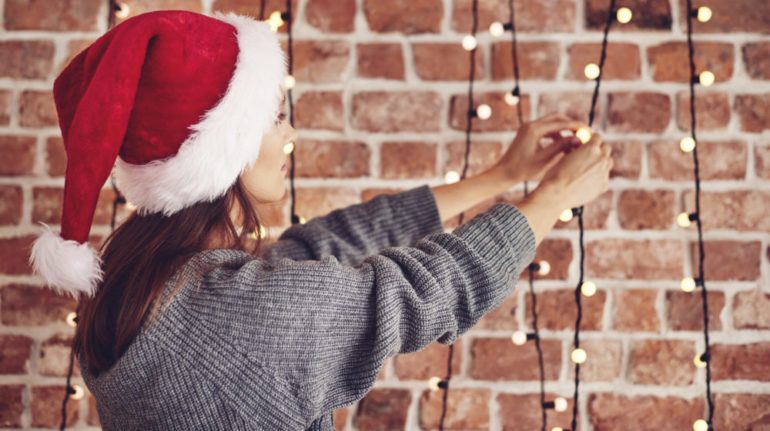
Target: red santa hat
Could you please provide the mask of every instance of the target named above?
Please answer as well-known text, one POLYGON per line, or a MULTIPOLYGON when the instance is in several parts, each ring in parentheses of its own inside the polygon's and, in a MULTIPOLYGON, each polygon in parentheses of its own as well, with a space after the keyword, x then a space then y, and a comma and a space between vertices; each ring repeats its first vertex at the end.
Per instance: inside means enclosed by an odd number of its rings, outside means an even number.
POLYGON ((251 166, 258 157, 262 135, 273 125, 279 110, 286 70, 286 61, 277 37, 268 24, 246 16, 216 13, 212 17, 187 11, 156 11, 135 16, 117 25, 76 56, 54 81, 53 93, 67 158, 60 234, 55 233, 45 223, 32 247, 29 260, 32 267, 56 291, 76 297, 82 293, 92 297, 103 275, 99 254, 87 243, 99 194, 114 166, 117 186, 140 215, 155 213, 170 215, 197 202, 213 200, 223 195, 246 167, 251 166))

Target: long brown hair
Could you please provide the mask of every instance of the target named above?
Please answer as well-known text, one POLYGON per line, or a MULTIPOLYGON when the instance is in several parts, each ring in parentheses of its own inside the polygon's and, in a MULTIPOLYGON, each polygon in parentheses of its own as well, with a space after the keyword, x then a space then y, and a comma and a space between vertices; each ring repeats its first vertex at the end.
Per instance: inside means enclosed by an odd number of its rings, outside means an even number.
POLYGON ((233 248, 258 254, 261 246, 260 223, 256 210, 250 203, 246 189, 240 179, 223 195, 212 202, 199 202, 167 217, 161 214, 139 215, 134 212, 106 238, 101 248, 103 277, 94 297, 81 299, 73 348, 75 352, 81 352, 90 372, 95 375, 107 370, 120 358, 138 333, 156 298, 163 291, 164 283, 191 256, 205 249, 212 235, 217 235, 233 248), (236 200, 239 206, 243 226, 240 233, 230 218, 230 211, 236 200), (247 250, 247 243, 251 232, 257 232, 256 241, 252 250, 247 250))

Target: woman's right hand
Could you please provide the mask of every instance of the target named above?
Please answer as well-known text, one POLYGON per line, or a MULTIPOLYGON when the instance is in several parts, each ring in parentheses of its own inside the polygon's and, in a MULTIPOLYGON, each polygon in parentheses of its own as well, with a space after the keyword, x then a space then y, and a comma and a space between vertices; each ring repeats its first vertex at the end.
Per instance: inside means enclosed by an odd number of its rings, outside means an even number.
POLYGON ((556 164, 547 171, 541 180, 538 188, 550 189, 559 195, 564 209, 579 207, 594 199, 606 191, 609 187, 609 174, 613 166, 613 161, 609 145, 603 142, 600 135, 592 132, 592 137, 588 142, 567 154, 556 164))

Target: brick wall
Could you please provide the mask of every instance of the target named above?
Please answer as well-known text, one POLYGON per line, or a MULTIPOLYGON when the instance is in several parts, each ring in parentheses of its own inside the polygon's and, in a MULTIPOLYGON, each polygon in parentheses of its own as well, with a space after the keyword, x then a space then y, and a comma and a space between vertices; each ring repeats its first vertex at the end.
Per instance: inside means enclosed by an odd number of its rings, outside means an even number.
MULTIPOLYGON (((581 430, 691 429, 692 421, 704 414, 704 370, 692 366, 692 357, 703 349, 699 296, 679 291, 678 279, 693 272, 695 232, 676 227, 676 214, 693 210, 691 156, 677 150, 689 122, 683 0, 625 0, 635 13, 632 23, 612 30, 597 123, 616 151, 611 190, 586 207, 587 276, 598 283, 599 292, 586 300, 582 337, 587 351, 580 402, 581 430)), ((461 169, 464 142, 468 57, 459 42, 470 27, 470 0, 299 0, 295 25, 296 122, 302 138, 297 147, 298 212, 307 218, 385 193, 426 183, 441 184, 447 171, 461 169)), ((716 85, 697 88, 707 270, 710 291, 717 430, 765 429, 770 423, 770 240, 770 48, 770 3, 762 0, 702 0, 715 11, 711 23, 696 25, 696 63, 716 73, 716 85)), ((68 60, 106 30, 106 0, 0 0, 3 30, 0 41, 0 428, 57 428, 72 329, 64 320, 76 304, 41 288, 25 261, 38 221, 58 225, 65 159, 51 95, 52 81, 68 60)), ((454 429, 530 430, 539 428, 537 367, 532 343, 517 348, 510 341, 511 330, 526 328, 530 313, 524 282, 514 294, 457 343, 447 425, 454 429)), ((582 76, 583 65, 597 61, 606 0, 519 0, 518 18, 524 112, 530 119, 557 109, 586 120, 593 84, 582 76)), ((335 413, 339 429, 436 429, 441 409, 441 394, 425 390, 428 377, 444 375, 447 347, 435 344, 423 351, 390 359, 365 401, 335 413)), ((575 221, 559 224, 539 248, 538 257, 552 262, 552 273, 537 280, 548 393, 570 397, 572 388, 569 352, 575 310, 571 292, 578 276, 577 227, 575 221)), ((475 123, 471 175, 490 165, 511 141, 517 127, 514 110, 499 97, 512 87, 509 38, 493 39, 484 31, 479 37, 476 95, 495 109, 491 120, 475 123)), ((157 9, 234 10, 257 15, 259 0, 131 0, 132 14, 157 9)), ((70 402, 70 424, 80 430, 98 426, 92 396, 70 402)), ((105 187, 92 231, 95 244, 108 233, 112 191, 105 187)), ((481 0, 479 29, 507 16, 507 1, 481 0)), ((288 224, 288 203, 269 220, 273 236, 288 224)), ((567 415, 550 413, 550 424, 568 427, 567 415)), ((523 194, 518 186, 498 198, 514 202, 523 194)), ((487 202, 466 214, 471 216, 495 203, 487 202)), ((268 13, 283 2, 270 0, 268 13)))

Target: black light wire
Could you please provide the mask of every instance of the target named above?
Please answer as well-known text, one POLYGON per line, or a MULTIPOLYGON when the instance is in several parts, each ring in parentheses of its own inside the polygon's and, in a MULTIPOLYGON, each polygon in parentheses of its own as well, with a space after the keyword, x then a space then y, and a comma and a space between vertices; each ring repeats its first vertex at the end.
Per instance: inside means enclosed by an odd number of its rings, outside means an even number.
POLYGON ((708 415, 707 422, 709 431, 713 429, 714 405, 711 390, 711 367, 709 333, 709 314, 707 292, 704 273, 704 262, 705 258, 700 206, 700 177, 698 151, 696 132, 695 84, 698 80, 696 73, 694 57, 694 46, 692 38, 692 20, 697 11, 693 9, 691 0, 686 0, 687 12, 687 37, 690 78, 689 82, 690 98, 690 125, 691 137, 696 144, 692 152, 694 164, 695 198, 695 219, 698 235, 698 248, 699 252, 697 285, 701 287, 701 293, 703 316, 703 326, 705 350, 701 357, 706 369, 706 398, 708 409, 708 415))
MULTIPOLYGON (((578 216, 580 257, 579 264, 579 280, 574 293, 577 310, 573 343, 576 350, 580 347, 580 326, 582 319, 582 300, 581 288, 584 281, 585 246, 584 243, 584 205, 577 208, 573 208, 572 212, 578 216)), ((610 0, 604 30, 600 57, 599 70, 599 74, 595 81, 595 85, 592 97, 588 123, 589 127, 593 124, 602 76, 607 53, 608 37, 610 29, 616 13, 616 0, 610 0)), ((577 430, 577 424, 580 375, 580 363, 575 362, 574 375, 574 388, 571 425, 571 431, 577 430)))

